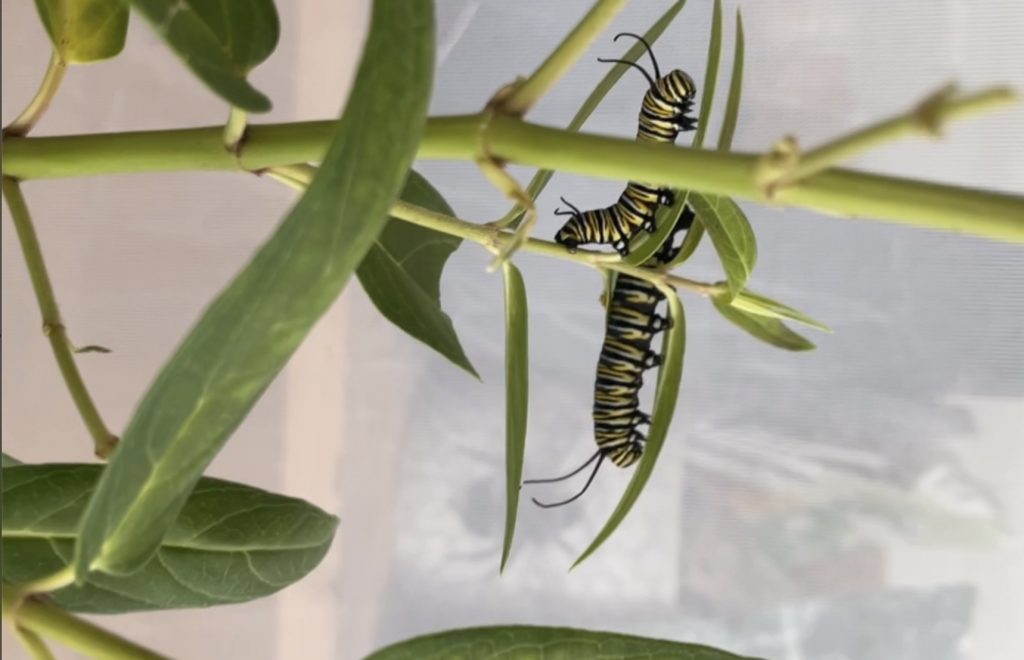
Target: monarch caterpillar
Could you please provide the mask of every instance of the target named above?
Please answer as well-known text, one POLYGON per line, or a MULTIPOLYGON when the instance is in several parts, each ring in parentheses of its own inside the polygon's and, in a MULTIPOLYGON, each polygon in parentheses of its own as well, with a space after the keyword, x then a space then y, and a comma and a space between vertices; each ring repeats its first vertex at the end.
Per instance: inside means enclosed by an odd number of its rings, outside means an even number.
MULTIPOLYGON (((565 505, 579 498, 589 488, 605 458, 622 468, 632 466, 643 454, 646 438, 636 427, 650 423, 650 416, 639 410, 639 395, 645 371, 660 364, 660 356, 650 349, 654 335, 670 327, 671 320, 656 313, 657 306, 665 297, 650 281, 619 273, 609 303, 605 337, 599 359, 595 384, 593 415, 597 451, 581 466, 568 474, 552 479, 526 480, 524 484, 549 483, 561 481, 576 475, 596 460, 597 464, 583 488, 569 499, 553 503, 543 503, 534 498, 534 503, 545 508, 565 505)), ((670 262, 682 247, 674 245, 675 235, 691 226, 695 214, 687 205, 677 220, 671 234, 653 256, 644 263, 644 267, 656 267, 670 262)))
MULTIPOLYGON (((579 245, 589 243, 610 244, 623 256, 628 256, 630 239, 642 228, 653 234, 655 230, 654 216, 659 204, 671 205, 674 200, 670 190, 639 182, 629 182, 615 204, 606 208, 582 212, 563 198, 562 202, 571 210, 555 209, 555 215, 571 217, 555 235, 555 241, 574 252, 579 245)), ((690 76, 681 70, 673 70, 663 77, 656 59, 648 43, 640 35, 624 32, 615 36, 614 41, 623 36, 633 37, 643 44, 652 62, 654 77, 638 64, 626 60, 597 58, 602 63, 619 63, 633 67, 640 71, 648 81, 649 87, 644 96, 638 120, 637 140, 647 142, 662 142, 673 143, 680 132, 693 130, 697 122, 686 114, 691 110, 696 88, 690 76)))

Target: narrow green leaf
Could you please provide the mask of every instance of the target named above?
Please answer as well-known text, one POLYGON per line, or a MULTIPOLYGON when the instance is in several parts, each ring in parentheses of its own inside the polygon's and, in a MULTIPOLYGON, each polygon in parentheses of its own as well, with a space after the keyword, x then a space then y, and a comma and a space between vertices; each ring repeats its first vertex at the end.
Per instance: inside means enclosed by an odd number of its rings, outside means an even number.
POLYGON ((779 348, 792 351, 805 351, 814 349, 815 345, 807 339, 791 330, 777 318, 751 313, 732 306, 726 296, 712 296, 712 302, 715 308, 727 319, 743 330, 756 338, 779 348))
POLYGON ((742 209, 728 197, 691 192, 688 201, 711 239, 722 263, 730 291, 733 296, 744 288, 756 263, 757 253, 756 240, 752 229, 742 209))
POLYGON ((668 207, 661 206, 657 209, 655 219, 656 230, 654 234, 642 233, 631 242, 629 255, 624 258, 625 262, 634 265, 641 265, 646 263, 658 250, 665 241, 669 239, 673 232, 679 217, 683 212, 687 204, 689 192, 682 190, 675 190, 676 198, 672 206, 668 207))
MULTIPOLYGON (((412 337, 421 341, 475 377, 479 377, 463 350, 450 318, 443 310, 440 301, 440 278, 448 258, 461 244, 460 238, 391 218, 358 267, 357 274, 364 289, 381 314, 412 337)), ((402 200, 430 210, 452 216, 454 212, 438 191, 422 176, 411 169, 400 196, 402 200)))
POLYGON ((5 453, 0 452, 0 467, 6 467, 10 466, 21 465, 22 462, 9 455, 5 453))
POLYGON ((671 269, 689 259, 697 249, 705 232, 704 226, 696 216, 684 239, 679 252, 673 260, 669 263, 668 268, 671 269))
POLYGON ((697 129, 693 141, 693 147, 698 148, 702 147, 713 102, 716 87, 718 70, 720 61, 722 37, 722 11, 721 0, 715 0, 713 11, 711 33, 709 44, 703 91, 697 129))
POLYGON ((423 129, 433 69, 433 4, 424 0, 377 0, 374 4, 370 32, 349 101, 321 165, 309 187, 272 236, 228 287, 216 298, 158 376, 135 411, 83 517, 74 563, 77 581, 81 582, 92 569, 122 575, 137 569, 152 556, 198 478, 323 313, 329 308, 384 226, 390 206, 405 179, 423 129))
MULTIPOLYGON (((65 588, 50 594, 57 604, 76 612, 104 613, 205 606, 246 601, 261 598, 301 579, 319 563, 331 545, 338 519, 305 501, 222 480, 201 477, 153 558, 130 576, 112 576, 94 572, 85 585, 65 588)), ((2 520, 3 578, 19 584, 55 573, 72 560, 78 523, 104 466, 94 464, 36 464, 3 469, 2 520)))
POLYGON ((732 307, 752 314, 782 319, 788 319, 827 333, 832 333, 831 329, 826 325, 814 319, 799 311, 767 297, 745 289, 735 296, 731 303, 732 307))
MULTIPOLYGON (((744 60, 744 37, 740 13, 737 9, 736 40, 732 74, 726 110, 722 125, 717 149, 726 151, 730 149, 738 117, 741 98, 742 76, 744 60)), ((709 57, 708 72, 705 79, 717 79, 718 59, 720 55, 721 35, 720 1, 716 0, 711 42, 709 46, 709 57), (715 55, 714 60, 715 75, 711 76, 712 51, 715 55), (718 20, 718 46, 716 42, 714 23, 718 20)), ((687 234, 679 253, 671 263, 670 268, 680 264, 690 258, 697 248, 705 232, 701 219, 697 217, 687 234)), ((701 141, 710 116, 711 104, 707 88, 702 103, 698 129, 701 141), (707 104, 707 112, 705 115, 705 100, 707 104)), ((694 144, 699 146, 702 142, 694 144)), ((714 90, 713 84, 710 91, 714 90)))
POLYGON ((506 483, 507 487, 505 529, 500 570, 503 571, 509 558, 515 529, 524 459, 528 409, 528 310, 525 286, 519 270, 507 260, 503 265, 505 289, 506 331, 506 483))
POLYGON ((233 106, 249 112, 267 112, 271 107, 270 100, 247 81, 246 74, 269 55, 275 48, 279 37, 279 22, 273 0, 132 0, 132 5, 153 25, 154 29, 193 72, 212 90, 233 106))
POLYGON ((644 489, 653 471, 674 415, 680 387, 686 339, 686 325, 684 311, 680 299, 674 294, 667 297, 672 327, 666 331, 665 343, 662 352, 662 365, 659 370, 650 426, 644 452, 620 501, 604 526, 589 546, 574 563, 573 567, 577 566, 597 550, 611 535, 626 517, 644 489))
MULTIPOLYGON (((624 64, 614 64, 586 99, 567 127, 568 131, 578 131, 604 99, 609 92, 630 67, 624 64)), ((686 0, 679 0, 671 5, 642 36, 652 47, 686 4, 686 0)), ((526 191, 528 196, 535 201, 553 176, 553 170, 538 170, 530 181, 526 191)), ((620 58, 629 62, 635 62, 646 52, 642 44, 637 42, 620 58)), ((520 222, 524 212, 522 208, 516 207, 510 220, 510 226, 515 227, 520 222)))
POLYGON ((114 57, 121 52, 125 43, 130 10, 122 0, 34 0, 45 29, 56 50, 66 63, 87 63, 114 57))
POLYGON ((742 656, 708 646, 613 633, 568 628, 510 625, 450 630, 414 638, 384 648, 368 656, 366 660, 427 660, 487 658, 493 660, 557 660, 573 658, 671 658, 677 660, 744 660, 742 656))
POLYGON ((741 96, 745 52, 743 27, 740 11, 737 7, 736 20, 736 37, 733 66, 728 99, 725 114, 718 141, 718 149, 722 151, 730 150, 738 119, 741 96))

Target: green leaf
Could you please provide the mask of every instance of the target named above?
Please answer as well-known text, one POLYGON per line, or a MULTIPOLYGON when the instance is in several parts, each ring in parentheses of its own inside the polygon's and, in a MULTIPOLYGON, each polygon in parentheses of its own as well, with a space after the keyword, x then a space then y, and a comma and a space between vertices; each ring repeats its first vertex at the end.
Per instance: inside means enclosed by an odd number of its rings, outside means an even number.
POLYGON ((19 465, 23 463, 8 454, 0 452, 0 467, 5 467, 19 465))
POLYGON ((718 141, 718 149, 722 151, 728 151, 731 146, 738 118, 741 99, 742 83, 745 56, 744 35, 740 10, 737 7, 736 20, 736 37, 733 66, 728 99, 725 114, 718 141))
POLYGON ((704 226, 696 216, 683 241, 679 252, 673 260, 669 263, 668 268, 671 269, 689 259, 698 247, 705 232, 704 226))
POLYGON ((689 203, 710 237, 718 254, 723 267, 731 294, 735 295, 744 288, 756 263, 757 253, 756 239, 748 220, 740 207, 728 197, 691 192, 689 198, 689 203))
POLYGON ((815 345, 807 339, 791 330, 778 319, 738 309, 730 304, 728 297, 723 295, 712 296, 712 302, 715 308, 727 319, 751 335, 765 342, 782 349, 793 351, 805 351, 814 349, 815 345))
POLYGON ((713 102, 721 53, 722 31, 722 11, 721 0, 715 0, 713 11, 711 33, 709 44, 704 82, 704 86, 697 128, 693 141, 693 147, 698 148, 702 147, 713 102))
POLYGON ((604 526, 589 546, 573 564, 573 569, 596 551, 613 533, 629 513, 649 480, 666 437, 673 417, 680 387, 686 336, 686 325, 683 307, 677 295, 666 295, 672 326, 667 332, 662 352, 662 365, 659 370, 650 426, 644 452, 620 501, 604 526))
MULTIPOLYGON (((424 343, 475 377, 480 378, 463 351, 450 318, 442 309, 440 301, 440 279, 447 260, 460 244, 462 239, 391 218, 380 236, 367 253, 356 272, 364 289, 379 311, 389 320, 408 334, 424 343)), ((415 205, 451 216, 455 213, 437 190, 419 174, 411 170, 399 198, 415 205)))
MULTIPOLYGON (((567 127, 569 131, 578 131, 614 86, 630 67, 624 64, 617 63, 610 68, 608 72, 588 96, 567 127)), ((672 4, 650 28, 642 35, 652 47, 686 4, 686 0, 679 0, 672 4)), ((553 170, 538 170, 529 183, 526 191, 530 199, 537 199, 553 175, 553 170)), ((641 43, 637 42, 620 58, 629 62, 636 62, 646 51, 641 43)), ((521 220, 524 210, 517 205, 507 218, 510 227, 516 227, 521 220)))
POLYGON ((389 646, 370 655, 366 660, 426 660, 487 658, 493 660, 558 660, 574 658, 671 658, 677 660, 743 660, 741 656, 708 646, 611 633, 568 628, 510 625, 460 629, 441 632, 414 638, 389 646))
POLYGON ((524 460, 528 407, 528 308, 525 286, 520 272, 510 261, 504 261, 503 266, 505 287, 506 335, 506 512, 503 548, 500 570, 503 571, 509 558, 515 529, 524 460))
POLYGON ((246 78, 248 72, 267 57, 276 47, 279 34, 279 22, 273 0, 132 0, 132 5, 153 25, 154 29, 195 74, 212 90, 233 106, 251 112, 267 112, 271 107, 270 99, 249 84, 246 78))
POLYGON ((832 333, 831 329, 826 325, 794 309, 767 297, 745 289, 735 296, 731 302, 731 306, 742 311, 757 315, 791 320, 827 333, 832 333))
POLYGON ((689 193, 683 190, 675 190, 676 198, 672 206, 668 207, 661 206, 657 209, 655 218, 656 230, 654 234, 641 233, 630 245, 630 253, 624 258, 625 262, 634 265, 643 265, 655 254, 664 242, 670 238, 676 225, 677 220, 686 207, 689 193))
POLYGON ((216 298, 144 395, 93 495, 83 519, 74 564, 78 582, 94 569, 121 575, 140 568, 156 550, 197 479, 319 319, 327 311, 382 230, 391 204, 404 182, 424 126, 433 68, 433 4, 424 1, 376 0, 370 30, 350 99, 321 165, 308 188, 272 236, 228 287, 216 298))
MULTIPOLYGON (((319 563, 331 545, 338 519, 305 501, 222 480, 201 477, 153 558, 131 575, 118 577, 97 573, 90 575, 85 585, 67 587, 49 595, 60 605, 75 612, 116 613, 144 610, 206 606, 247 601, 267 595, 301 579, 319 563)), ((39 464, 4 468, 2 502, 4 514, 2 523, 3 579, 19 583, 51 575, 69 564, 73 556, 76 530, 89 498, 104 468, 94 464, 39 464)))
POLYGON ((128 7, 120 0, 36 0, 35 4, 45 29, 56 50, 66 63, 87 63, 114 57, 121 52, 125 44, 129 15, 128 7))

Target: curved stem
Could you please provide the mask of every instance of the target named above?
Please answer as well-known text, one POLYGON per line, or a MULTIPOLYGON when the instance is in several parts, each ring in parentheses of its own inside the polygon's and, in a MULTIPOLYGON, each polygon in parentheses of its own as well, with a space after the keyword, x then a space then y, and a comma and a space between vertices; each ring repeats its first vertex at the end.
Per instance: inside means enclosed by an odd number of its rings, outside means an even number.
POLYGON ((17 589, 4 582, 2 593, 2 617, 20 628, 56 641, 82 654, 90 657, 131 660, 148 660, 165 658, 159 654, 73 615, 44 600, 29 599, 20 604, 15 613, 17 589))
POLYGON ((240 153, 242 142, 244 138, 247 126, 247 113, 243 110, 233 107, 230 110, 228 119, 224 129, 223 139, 225 149, 233 154, 240 153))
POLYGON ((42 316, 44 333, 48 339, 63 378, 75 404, 94 441, 94 451, 99 458, 106 458, 116 445, 117 439, 106 427, 89 393, 73 356, 72 345, 68 338, 29 212, 17 181, 5 175, 2 180, 3 194, 9 207, 42 316))
POLYGON ((53 49, 47 69, 38 91, 23 112, 7 127, 3 131, 4 136, 25 136, 35 125, 46 111, 55 95, 63 78, 67 65, 56 49, 53 49))
POLYGON ((55 657, 46 645, 42 638, 34 632, 16 624, 11 624, 14 632, 19 641, 28 652, 34 660, 54 660, 55 657))
POLYGON ((522 116, 568 71, 625 5, 627 0, 598 0, 591 9, 563 41, 526 80, 512 89, 506 97, 495 101, 495 105, 503 113, 515 116, 522 116))

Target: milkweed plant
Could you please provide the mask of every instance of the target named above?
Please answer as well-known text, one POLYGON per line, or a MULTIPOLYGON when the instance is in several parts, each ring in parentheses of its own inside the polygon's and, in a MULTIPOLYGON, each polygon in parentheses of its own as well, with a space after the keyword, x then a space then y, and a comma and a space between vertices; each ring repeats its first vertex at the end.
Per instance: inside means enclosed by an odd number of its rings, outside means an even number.
MULTIPOLYGON (((528 328, 526 284, 514 262, 521 251, 573 262, 606 274, 610 329, 617 309, 630 336, 643 336, 644 368, 657 366, 654 401, 638 453, 627 455, 614 437, 615 407, 595 410, 606 422, 596 456, 631 466, 632 477, 618 504, 575 563, 596 552, 631 511, 654 469, 676 407, 686 341, 685 304, 707 299, 722 316, 759 340, 792 352, 815 348, 792 324, 828 332, 826 325, 747 286, 757 259, 756 234, 736 201, 806 208, 834 216, 871 218, 1024 244, 1024 197, 843 169, 841 163, 874 147, 911 134, 937 135, 951 121, 1011 104, 1016 95, 1003 87, 968 93, 945 87, 898 114, 807 150, 788 136, 758 154, 730 150, 741 107, 745 36, 737 10, 733 61, 716 142, 705 133, 714 105, 724 22, 720 0, 715 2, 698 114, 662 140, 612 138, 580 131, 586 120, 626 71, 641 67, 653 90, 664 79, 638 63, 686 4, 676 1, 644 34, 637 34, 565 128, 531 124, 528 113, 604 32, 626 0, 599 0, 530 75, 497 86, 472 115, 427 116, 434 64, 435 18, 430 0, 376 0, 353 88, 339 119, 275 124, 249 123, 250 115, 270 110, 271 101, 248 81, 247 74, 273 53, 280 28, 273 0, 211 3, 174 0, 36 0, 41 21, 53 44, 52 57, 36 96, 3 133, 3 190, 42 316, 43 333, 94 446, 99 464, 28 464, 3 456, 3 616, 34 658, 50 657, 50 640, 95 657, 150 658, 160 655, 80 617, 78 613, 119 613, 243 602, 268 595, 304 577, 326 554, 339 521, 312 503, 202 474, 354 273, 385 318, 467 371, 475 374, 439 301, 438 283, 448 256, 464 242, 477 244, 482 266, 504 278, 506 326, 506 511, 501 570, 512 554, 526 440, 528 328), (144 392, 126 428, 117 436, 105 423, 76 364, 80 353, 105 349, 71 345, 21 184, 38 179, 184 170, 222 170, 263 177, 295 188, 298 200, 247 264, 213 300, 144 392), (226 125, 168 130, 43 137, 30 136, 69 67, 111 58, 122 50, 131 12, 145 20, 226 107, 226 125), (646 228, 626 236, 623 254, 535 237, 535 205, 554 170, 634 183, 662 192, 645 204, 626 199, 646 228), (512 207, 498 220, 460 219, 432 185, 412 168, 414 159, 472 160, 512 207), (631 329, 630 305, 617 307, 616 279, 632 282, 668 309, 656 324, 652 306, 631 329), (704 283, 679 274, 705 235, 721 261, 722 281, 704 283), (427 241, 441 245, 428 259, 404 262, 402 254, 427 241), (538 168, 525 188, 505 170, 510 163, 538 168), (683 223, 687 229, 679 244, 671 244, 683 223)), ((527 626, 450 630, 377 651, 376 658, 442 655, 455 646, 541 657, 552 647, 585 655, 596 647, 606 654, 657 654, 710 659, 739 657, 710 647, 591 631, 527 626)), ((627 369, 637 360, 629 357, 608 367, 627 369)))

